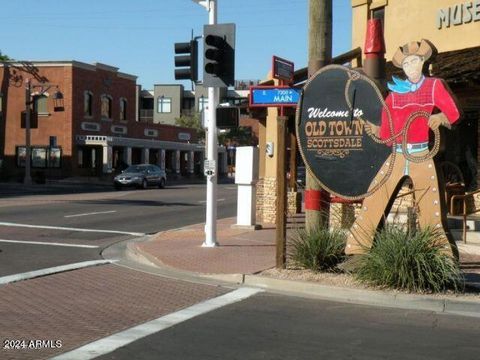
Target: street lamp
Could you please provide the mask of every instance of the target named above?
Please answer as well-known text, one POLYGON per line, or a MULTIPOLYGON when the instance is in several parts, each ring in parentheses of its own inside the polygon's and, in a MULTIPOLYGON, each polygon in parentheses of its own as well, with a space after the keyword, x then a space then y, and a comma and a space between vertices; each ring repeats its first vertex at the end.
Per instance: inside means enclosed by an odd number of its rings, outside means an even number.
POLYGON ((57 85, 53 85, 48 83, 34 84, 31 83, 30 79, 26 79, 25 96, 25 135, 26 141, 25 145, 26 149, 25 168, 24 184, 28 185, 32 185, 31 170, 31 105, 34 104, 36 97, 44 95, 52 86, 56 86, 56 90, 51 97, 54 99, 54 111, 63 111, 63 94, 59 90, 57 85), (32 90, 38 88, 41 90, 32 97, 32 90))

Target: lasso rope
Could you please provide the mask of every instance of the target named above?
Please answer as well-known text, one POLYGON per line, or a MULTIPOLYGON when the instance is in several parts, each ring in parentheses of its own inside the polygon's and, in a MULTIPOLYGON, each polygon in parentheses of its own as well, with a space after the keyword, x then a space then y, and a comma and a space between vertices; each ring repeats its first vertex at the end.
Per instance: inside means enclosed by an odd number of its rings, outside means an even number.
POLYGON ((439 127, 435 129, 432 129, 435 138, 433 147, 427 154, 420 156, 416 156, 412 155, 408 152, 408 148, 407 137, 408 131, 413 121, 420 117, 429 119, 430 113, 423 111, 416 111, 409 116, 405 124, 400 132, 389 138, 385 140, 382 140, 373 135, 368 134, 375 142, 384 144, 392 142, 392 138, 396 138, 402 135, 402 152, 407 160, 415 163, 419 163, 433 158, 438 152, 440 148, 440 132, 439 127))
MULTIPOLYGON (((360 196, 348 197, 348 199, 357 200, 362 199, 371 195, 387 182, 390 176, 393 171, 393 167, 395 162, 396 154, 395 147, 396 149, 396 138, 398 137, 393 135, 393 123, 389 108, 384 104, 383 96, 373 82, 369 78, 365 77, 360 74, 356 72, 351 71, 347 71, 349 78, 346 83, 344 96, 347 103, 350 109, 354 110, 348 96, 350 86, 353 81, 362 79, 366 81, 371 84, 376 93, 378 98, 382 104, 385 111, 386 111, 389 124, 391 139, 389 139, 392 144, 392 152, 389 158, 388 168, 385 174, 374 186, 369 188, 366 193, 360 196)), ((366 134, 373 140, 378 143, 382 143, 381 140, 370 134, 366 134)), ((360 121, 366 122, 365 120, 359 117, 360 121)))
MULTIPOLYGON (((383 140, 372 134, 367 134, 374 142, 382 144, 388 144, 393 148, 387 164, 388 168, 382 178, 372 185, 366 193, 358 196, 347 196, 343 194, 339 194, 334 191, 324 184, 321 186, 329 192, 345 199, 354 200, 359 200, 371 195, 387 182, 392 172, 395 161, 397 144, 396 139, 402 135, 402 150, 403 154, 406 159, 415 163, 419 163, 431 159, 438 153, 440 146, 440 132, 438 128, 433 130, 435 137, 435 142, 433 147, 427 154, 420 156, 414 156, 408 153, 407 136, 408 131, 412 122, 419 117, 430 118, 430 113, 423 111, 418 111, 411 114, 407 120, 401 131, 397 134, 393 134, 393 122, 390 110, 386 105, 384 101, 383 96, 373 81, 367 77, 357 72, 346 69, 342 66, 336 65, 330 65, 326 68, 323 68, 307 80, 304 89, 307 88, 311 81, 315 79, 317 75, 329 69, 336 68, 346 71, 349 77, 346 84, 344 96, 349 107, 353 111, 351 103, 349 99, 349 89, 352 82, 356 80, 364 80, 368 82, 376 92, 377 96, 380 101, 387 116, 390 135, 389 139, 383 140)), ((302 97, 296 111, 296 124, 298 133, 298 127, 300 123, 302 106, 302 97)), ((304 160, 305 155, 301 146, 298 146, 304 160)), ((308 171, 312 171, 307 161, 304 161, 308 171)), ((359 120, 366 123, 366 120, 358 117, 359 120)))
MULTIPOLYGON (((390 132, 391 136, 387 139, 383 140, 371 134, 366 133, 377 143, 384 144, 391 143, 393 150, 395 154, 396 140, 399 136, 402 136, 402 152, 407 160, 415 163, 419 163, 433 158, 438 152, 440 148, 440 132, 439 127, 432 129, 434 136, 434 144, 431 150, 427 154, 420 156, 411 155, 408 151, 408 146, 407 137, 408 131, 413 121, 420 117, 429 118, 431 114, 425 111, 416 111, 409 116, 405 124, 399 133, 393 135, 393 121, 389 109, 382 100, 383 108, 387 115, 390 132)), ((361 78, 357 73, 349 76, 349 80, 347 82, 345 90, 345 99, 350 108, 352 107, 348 96, 348 92, 351 82, 361 78)), ((359 117, 360 120, 366 123, 366 120, 359 117)), ((377 88, 375 87, 378 96, 379 93, 377 88)))

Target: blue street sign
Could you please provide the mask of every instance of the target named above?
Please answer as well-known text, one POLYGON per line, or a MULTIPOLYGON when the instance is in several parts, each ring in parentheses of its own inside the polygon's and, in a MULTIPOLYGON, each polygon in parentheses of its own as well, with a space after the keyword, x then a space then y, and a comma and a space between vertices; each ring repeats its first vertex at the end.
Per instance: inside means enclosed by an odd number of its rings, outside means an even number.
POLYGON ((296 106, 300 98, 301 89, 296 88, 282 87, 252 87, 250 95, 250 106, 296 106))

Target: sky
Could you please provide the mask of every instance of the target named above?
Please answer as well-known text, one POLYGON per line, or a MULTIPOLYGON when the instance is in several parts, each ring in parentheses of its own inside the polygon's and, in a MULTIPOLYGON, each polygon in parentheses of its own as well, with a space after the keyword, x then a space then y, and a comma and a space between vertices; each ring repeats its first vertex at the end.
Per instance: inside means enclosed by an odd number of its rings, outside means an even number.
MULTIPOLYGON (((208 11, 191 0, 40 0, 3 0, 0 20, 2 27, 0 34, 0 52, 16 60, 41 61, 63 61, 74 60, 87 63, 99 62, 119 68, 119 71, 137 76, 137 82, 145 89, 152 89, 154 84, 164 84, 179 83, 174 78, 174 43, 190 41, 192 35, 197 36, 203 34, 203 25, 208 23, 208 11)), ((294 62, 296 69, 307 66, 308 50, 308 0, 218 0, 218 23, 236 23, 236 55, 235 76, 236 80, 264 79, 271 66, 272 56, 276 55, 294 62)), ((333 56, 351 50, 351 0, 333 0, 333 56)))

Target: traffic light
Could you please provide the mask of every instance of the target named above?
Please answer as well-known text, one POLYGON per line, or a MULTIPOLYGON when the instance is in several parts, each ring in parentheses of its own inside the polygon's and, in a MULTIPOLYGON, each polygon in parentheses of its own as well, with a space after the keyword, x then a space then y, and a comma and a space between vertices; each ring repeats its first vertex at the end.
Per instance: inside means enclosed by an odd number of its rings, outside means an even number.
POLYGON ((190 42, 178 43, 174 43, 175 54, 188 54, 186 55, 175 56, 175 67, 180 67, 177 69, 175 69, 175 79, 180 80, 189 79, 193 81, 197 81, 198 77, 198 45, 196 40, 191 40, 190 42))
POLYGON ((217 24, 215 25, 204 25, 204 58, 203 87, 226 87, 234 85, 235 53, 235 24, 217 24))
MULTIPOLYGON (((38 112, 34 111, 31 111, 30 114, 30 127, 31 129, 38 128, 38 112)), ((22 111, 21 114, 21 127, 22 129, 26 128, 26 111, 22 111)))
POLYGON ((222 129, 234 128, 238 128, 239 124, 240 111, 238 107, 234 106, 219 106, 216 110, 216 122, 217 128, 222 129))

